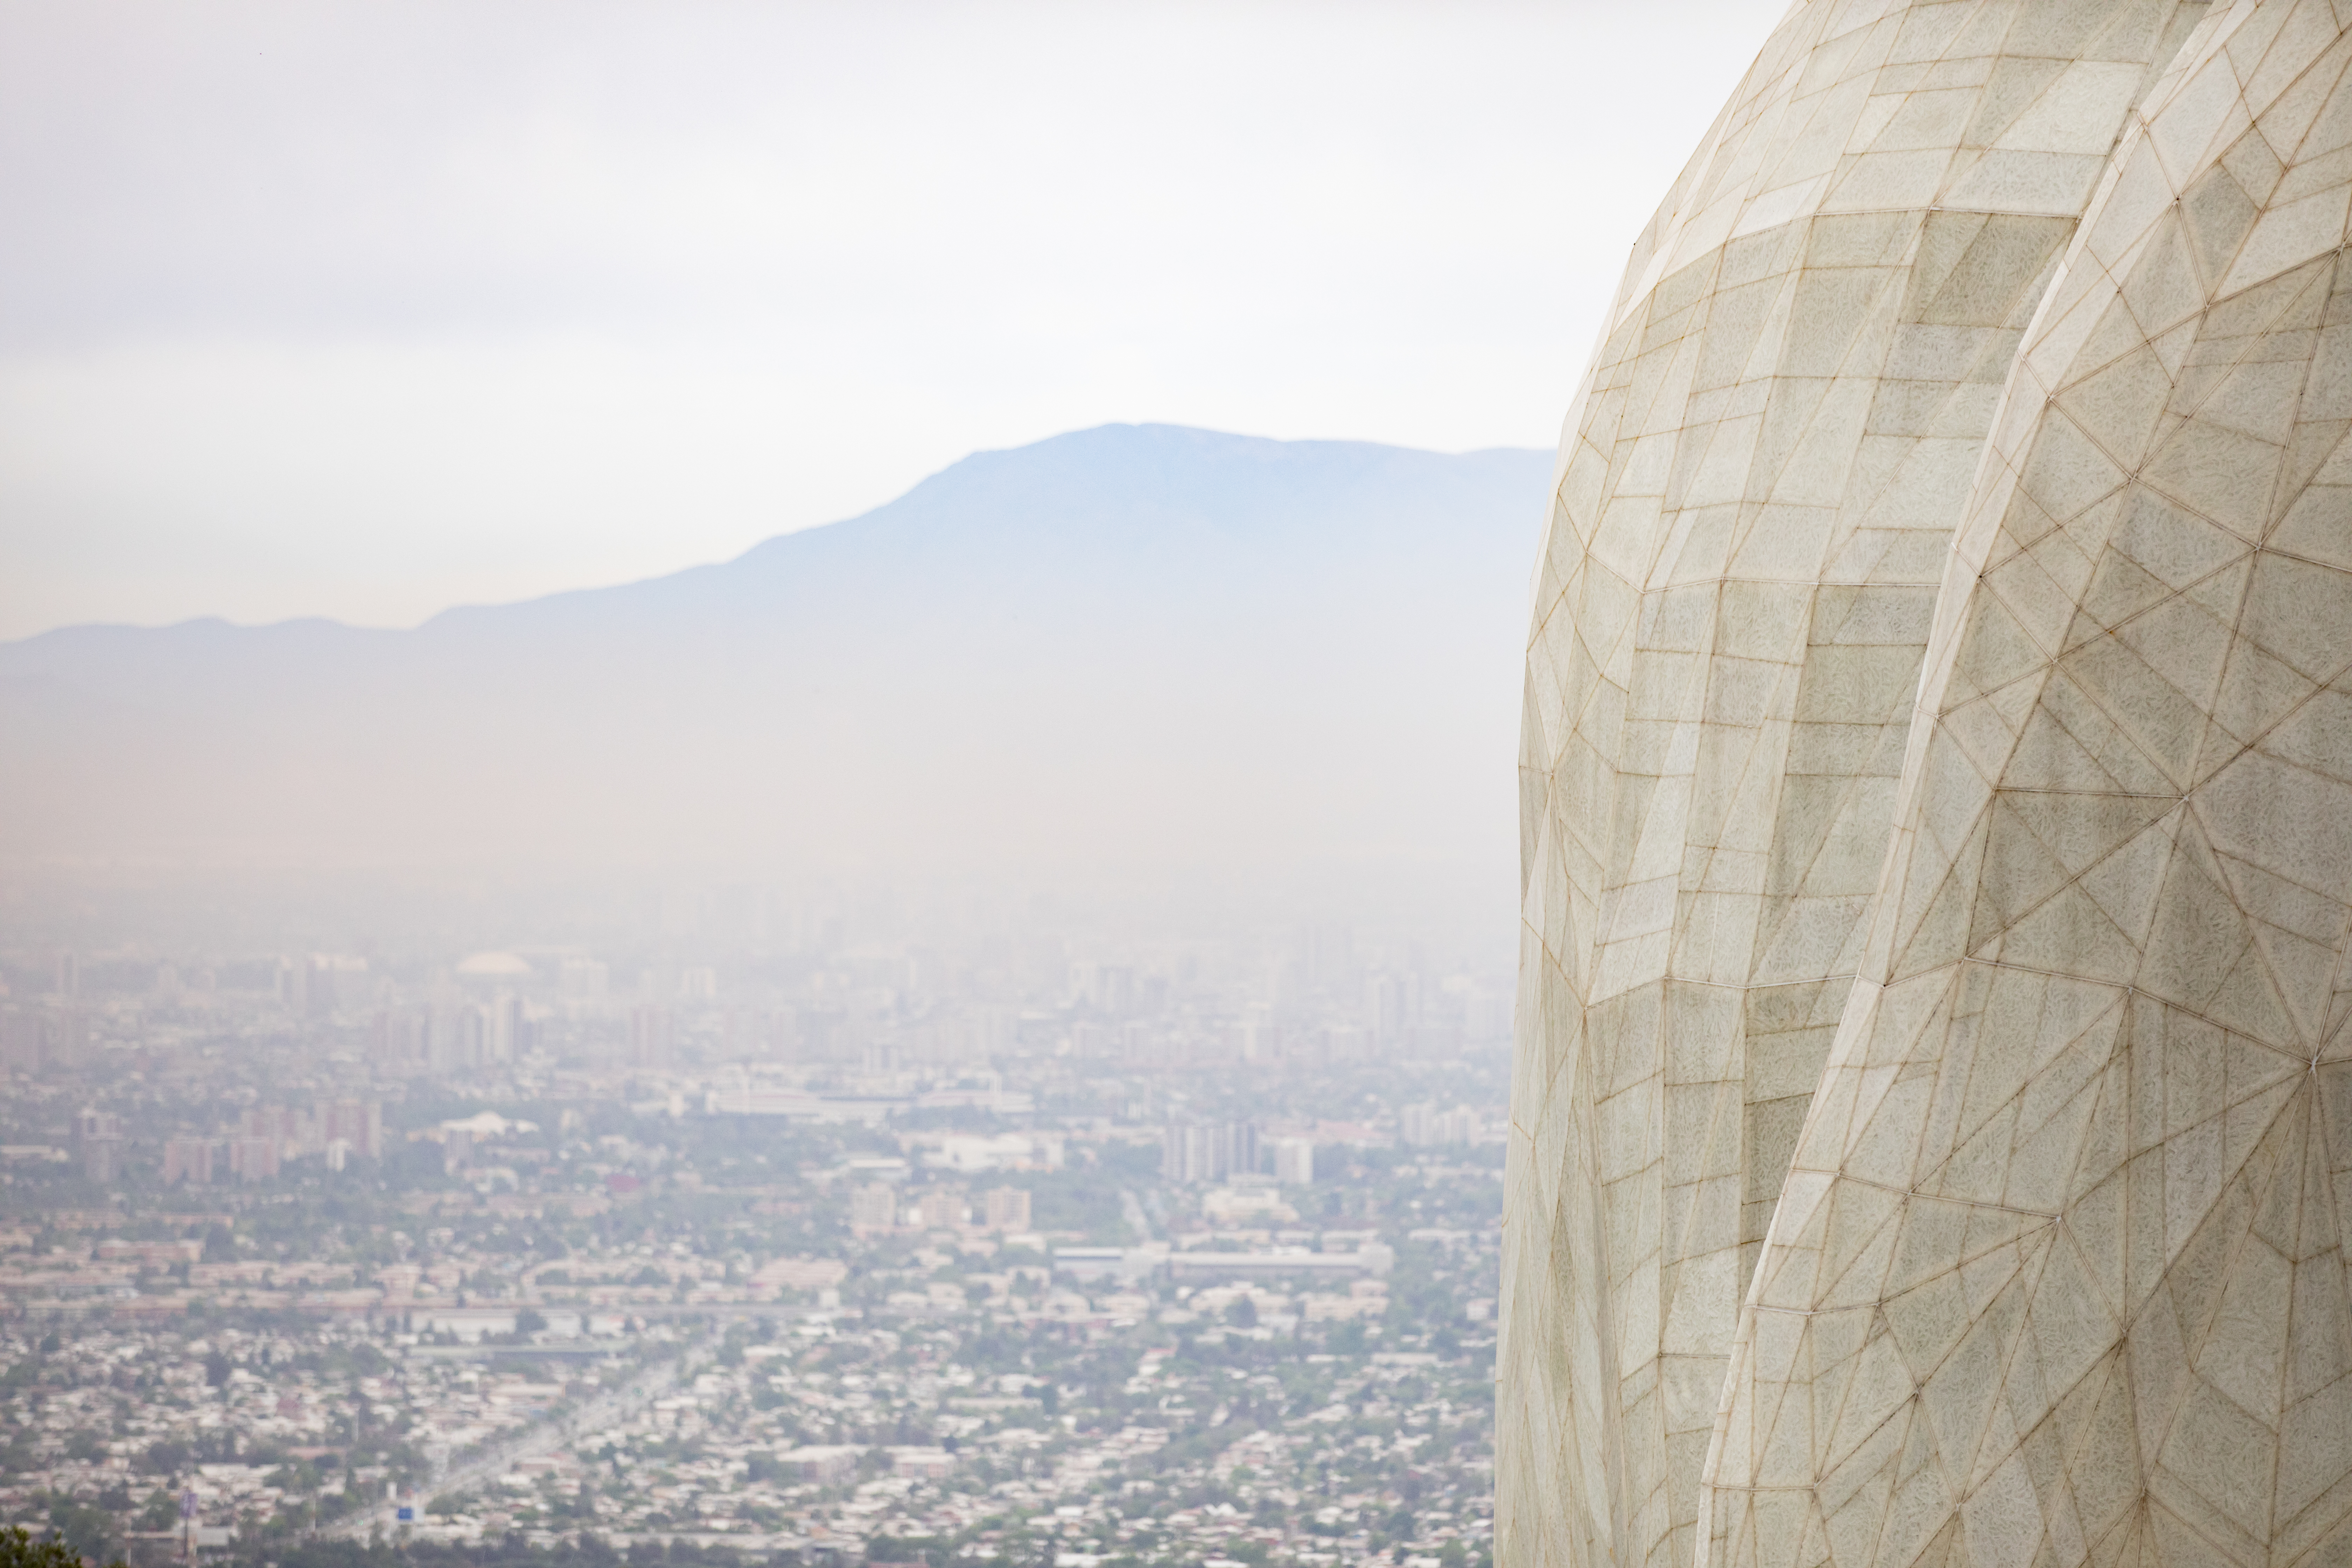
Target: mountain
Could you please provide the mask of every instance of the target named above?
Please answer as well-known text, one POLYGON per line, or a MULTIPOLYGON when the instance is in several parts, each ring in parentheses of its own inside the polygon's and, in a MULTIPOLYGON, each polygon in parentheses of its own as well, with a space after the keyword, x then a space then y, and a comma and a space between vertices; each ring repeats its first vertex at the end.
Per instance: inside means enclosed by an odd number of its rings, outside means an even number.
POLYGON ((1007 870, 1290 885, 1510 889, 1520 652, 1549 457, 1515 449, 1448 456, 1351 442, 1281 442, 1162 426, 1111 426, 965 458, 865 516, 769 540, 732 561, 626 585, 447 612, 410 631, 363 630, 318 619, 248 628, 204 620, 155 630, 86 626, 0 646, 0 863, 14 865, 694 867, 960 875, 1007 870))

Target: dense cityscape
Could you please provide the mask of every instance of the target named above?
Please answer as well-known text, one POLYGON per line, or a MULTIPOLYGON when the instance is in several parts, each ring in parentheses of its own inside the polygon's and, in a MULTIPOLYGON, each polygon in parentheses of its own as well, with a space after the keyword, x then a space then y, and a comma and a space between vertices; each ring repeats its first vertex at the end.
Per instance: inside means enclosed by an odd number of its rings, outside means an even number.
POLYGON ((0 1029, 8 1076, 0 1166, 0 1515, 95 1560, 331 1562, 391 1551, 482 1561, 514 1553, 1046 1565, 1351 1563, 1460 1568, 1491 1561, 1493 1339, 1508 990, 1494 977, 1448 972, 1320 926, 1241 942, 1117 942, 1006 930, 901 945, 835 918, 796 918, 762 942, 475 950, 433 956, 54 948, 6 953, 0 1029))

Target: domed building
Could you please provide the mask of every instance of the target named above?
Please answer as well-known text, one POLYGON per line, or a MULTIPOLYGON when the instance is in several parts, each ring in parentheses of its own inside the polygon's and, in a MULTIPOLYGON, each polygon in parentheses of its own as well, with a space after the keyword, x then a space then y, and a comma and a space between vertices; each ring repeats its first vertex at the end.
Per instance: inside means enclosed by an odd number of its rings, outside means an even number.
POLYGON ((2352 274, 2342 260, 2352 192, 2352 39, 2331 8, 2297 0, 2038 0, 1914 5, 1806 0, 1792 8, 1642 238, 1565 436, 1529 644, 1522 767, 1524 940, 1498 1373, 1498 1556, 1504 1563, 1670 1568, 2315 1562, 2352 1554, 2352 274))

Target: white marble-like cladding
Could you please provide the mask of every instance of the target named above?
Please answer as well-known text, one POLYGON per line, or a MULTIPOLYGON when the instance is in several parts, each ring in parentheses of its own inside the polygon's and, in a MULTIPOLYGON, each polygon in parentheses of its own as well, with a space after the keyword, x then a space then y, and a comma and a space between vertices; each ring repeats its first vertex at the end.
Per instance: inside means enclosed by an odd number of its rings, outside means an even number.
POLYGON ((1925 1558, 1979 1564, 2352 1562, 2352 6, 2307 0, 2017 0, 1908 5, 1807 0, 1788 16, 1642 238, 1564 437, 1529 644, 1522 764, 1524 937, 1498 1385, 1498 1552, 1512 1564, 1899 1568, 1925 1558))

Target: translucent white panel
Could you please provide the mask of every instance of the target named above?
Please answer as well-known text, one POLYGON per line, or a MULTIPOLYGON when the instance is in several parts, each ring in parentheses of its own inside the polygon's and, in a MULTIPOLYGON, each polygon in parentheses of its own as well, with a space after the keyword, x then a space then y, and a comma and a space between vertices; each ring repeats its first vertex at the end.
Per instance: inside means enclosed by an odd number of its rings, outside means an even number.
MULTIPOLYGON (((1567 431, 1530 637, 1524 748, 1526 951, 1506 1228, 1497 1547, 1508 1562, 1685 1568, 1705 1547, 1700 1486, 1729 1346, 1866 941, 1892 834, 1922 666, 1950 550, 2012 363, 2135 105, 2198 24, 2203 5, 2166 0, 1996 0, 1965 5, 1816 0, 1793 7, 1640 240, 1567 431)), ((1970 628, 1965 679, 1983 700, 1968 764, 1932 792, 1922 844, 1946 880, 1973 874, 1987 853, 1996 773, 2033 718, 2003 689, 2063 646, 2105 535, 2121 524, 2123 469, 2093 441, 2018 453, 2043 524, 2006 569, 2007 623, 1970 628)), ((2097 1097, 2083 1087, 2056 1104, 1972 1121, 1939 1179, 1968 1194, 2054 1191, 2097 1097)), ((1831 1151, 1900 1172, 1939 1107, 1926 1015, 1914 1067, 1858 1067, 1831 1151)), ((2001 898, 2018 901, 2094 873, 2103 833, 2143 826, 2004 808, 2001 898)), ((1854 1228, 1861 1203, 1836 1207, 1788 1289, 1872 1301, 1894 1257, 1854 1228)), ((1746 1431, 1743 1452, 1798 1480, 1862 1439, 1801 1394, 1746 1431)), ((1971 942, 1976 893, 1929 896, 1904 927, 1907 963, 1971 942)), ((1828 1512, 1749 1502, 1744 1554, 1819 1550, 1828 1512)), ((2162 353, 2078 394, 2154 422, 2174 417, 2162 353)), ((1835 1374, 1897 1401, 1897 1352, 1863 1312, 1835 1374)), ((2075 714, 2038 745, 2082 775, 2115 776, 2075 714)), ((2242 426, 2210 419, 2174 447, 2189 458, 2242 426)), ((2141 551, 2168 574, 2211 573, 2198 552, 2141 551)), ((1918 1469, 1932 1422, 1882 1460, 1918 1469)), ((2198 766, 2201 730, 2155 776, 2198 766)), ((1832 1511, 1851 1542, 1864 1505, 1846 1497, 1832 1511)), ((2120 607, 2143 584, 2116 577, 2107 595, 2120 607)), ((2127 920, 2132 889, 2102 889, 2127 920)))
POLYGON ((2304 0, 2239 0, 2219 10, 2135 108, 2045 307, 2013 359, 1941 582, 1863 959, 1743 1307, 1705 1479, 1699 1560, 1813 1568, 1823 1552, 1942 1563, 2312 1563, 2352 1540, 2352 1307, 2345 1252, 2352 1207, 2352 593, 2351 511, 2332 466, 2347 432, 2352 271, 2344 248, 2352 146, 2351 37, 2333 8, 2304 0), (1884 1323, 1904 1375, 1867 1375, 1848 1319, 1884 1323), (1882 1447, 1789 1421, 1790 1406, 1860 1415, 1882 1447), (1892 1205, 1876 1235, 1839 1253, 1837 1216, 1892 1205), (1903 1490, 1895 1434, 1936 1485, 1903 1490))

